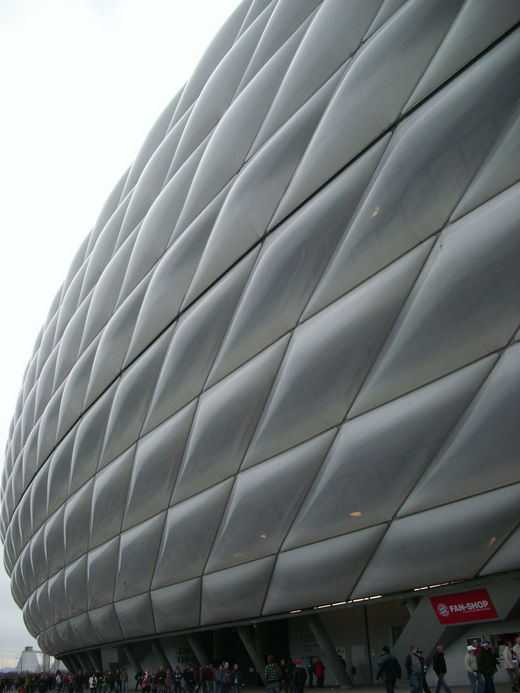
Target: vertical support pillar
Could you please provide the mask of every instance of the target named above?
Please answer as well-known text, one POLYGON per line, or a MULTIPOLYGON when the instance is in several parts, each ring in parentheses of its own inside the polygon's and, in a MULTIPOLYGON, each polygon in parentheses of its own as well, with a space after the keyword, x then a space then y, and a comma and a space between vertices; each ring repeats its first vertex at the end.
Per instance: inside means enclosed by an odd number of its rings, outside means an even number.
POLYGON ((91 665, 94 669, 94 671, 100 671, 100 667, 98 661, 97 661, 93 651, 89 651, 88 650, 87 655, 90 661, 91 665))
POLYGON ((370 682, 373 683, 374 681, 374 675, 372 662, 371 651, 370 633, 368 621, 368 608, 365 604, 363 607, 364 613, 364 618, 365 634, 369 672, 370 682))
POLYGON ((187 636, 188 641, 191 648, 200 666, 204 666, 210 662, 200 642, 199 638, 196 634, 192 634, 187 636))
POLYGON ((256 650, 262 653, 270 654, 270 648, 267 625, 266 623, 261 622, 254 625, 253 630, 254 639, 255 645, 256 650))
POLYGON ((136 669, 136 672, 142 669, 141 664, 135 655, 135 654, 130 645, 124 645, 123 650, 127 658, 135 669, 136 669))
POLYGON ((410 598, 406 600, 403 603, 408 612, 410 616, 412 616, 420 601, 420 599, 418 598, 410 598))
POLYGON ((305 617, 308 624, 320 649, 321 655, 328 665, 339 682, 341 687, 352 687, 353 683, 333 645, 318 616, 312 615, 305 617))
POLYGON ((87 652, 82 652, 77 654, 77 656, 81 664, 81 669, 83 673, 83 674, 90 673, 91 665, 90 659, 87 652))
POLYGON ((159 640, 151 640, 151 645, 152 649, 164 668, 171 669, 170 663, 162 646, 159 640))
POLYGON ((76 673, 81 670, 82 670, 82 667, 81 662, 77 654, 70 654, 68 659, 72 662, 73 668, 73 672, 76 673))
POLYGON ((68 671, 73 672, 74 670, 74 664, 71 660, 69 656, 63 656, 62 655, 61 660, 65 666, 68 671))
POLYGON ((265 685, 265 675, 264 677, 265 666, 262 653, 257 650, 253 636, 249 627, 247 626, 238 626, 237 631, 243 643, 245 648, 253 663, 256 671, 265 685))

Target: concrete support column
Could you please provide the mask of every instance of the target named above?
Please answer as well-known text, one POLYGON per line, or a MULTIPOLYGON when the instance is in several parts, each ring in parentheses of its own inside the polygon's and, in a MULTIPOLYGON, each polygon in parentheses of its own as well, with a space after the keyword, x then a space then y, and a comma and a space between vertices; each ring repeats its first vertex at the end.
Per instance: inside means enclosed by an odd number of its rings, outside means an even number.
POLYGON ((196 634, 192 634, 187 636, 188 641, 191 648, 200 666, 204 666, 210 662, 201 644, 200 639, 196 634))
POLYGON ((79 660, 81 664, 81 668, 83 673, 90 673, 90 671, 92 667, 90 659, 87 652, 82 652, 77 655, 79 660))
POLYGON ((95 671, 101 671, 102 668, 100 659, 97 658, 94 651, 88 651, 87 654, 91 663, 91 664, 95 671))
POLYGON ((103 663, 102 650, 101 648, 97 648, 94 652, 94 656, 97 663, 98 661, 98 669, 100 672, 103 671, 103 663))
POLYGON ((252 661, 256 670, 265 685, 265 675, 264 677, 265 666, 262 654, 255 646, 255 640, 251 632, 251 629, 247 626, 239 626, 237 630, 246 650, 252 661))
POLYGON ((163 648, 161 644, 158 640, 152 640, 151 645, 152 649, 164 668, 171 669, 169 661, 163 648))
POLYGON ((124 645, 123 650, 127 658, 134 668, 135 668, 136 672, 140 670, 141 666, 140 662, 135 655, 130 645, 124 645))
POLYGON ((467 624, 446 626, 440 624, 428 597, 422 597, 415 607, 411 616, 393 647, 393 655, 402 663, 409 652, 410 645, 414 644, 422 648, 426 664, 430 663, 435 646, 440 642, 446 648, 468 629, 467 624))
POLYGON ((69 671, 73 672, 75 668, 74 664, 70 658, 70 656, 62 656, 61 660, 67 669, 69 671))
POLYGON ((266 623, 257 623, 253 628, 255 647, 256 650, 266 655, 271 654, 268 633, 268 628, 266 623))
POLYGON ((312 615, 305 617, 311 631, 318 645, 321 655, 325 662, 339 682, 340 686, 345 687, 352 687, 353 683, 351 678, 345 669, 342 662, 320 620, 318 616, 312 615))
POLYGON ((70 662, 71 661, 72 665, 72 669, 74 673, 76 673, 82 669, 81 661, 77 655, 78 654, 73 654, 69 655, 69 657, 70 662))
POLYGON ((410 599, 406 599, 403 603, 408 612, 409 612, 410 616, 412 616, 418 605, 420 601, 420 598, 408 598, 410 599))

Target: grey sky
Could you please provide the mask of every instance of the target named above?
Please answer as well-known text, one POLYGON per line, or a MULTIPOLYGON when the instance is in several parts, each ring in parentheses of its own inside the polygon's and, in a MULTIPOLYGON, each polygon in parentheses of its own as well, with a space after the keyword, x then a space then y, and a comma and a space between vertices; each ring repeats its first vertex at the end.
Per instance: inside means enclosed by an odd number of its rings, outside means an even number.
MULTIPOLYGON (((208 43, 237 4, 238 0, 111 0, 2 0, 0 7, 0 63, 3 67, 0 119, 0 185, 2 225, 1 281, 2 338, 1 342, 2 392, 0 399, 0 440, 5 442, 23 374, 40 327, 80 243, 91 228, 107 195, 130 163, 155 119, 190 75, 208 43)), ((7 575, 0 569, 0 666, 15 665, 22 647, 34 643, 11 596, 7 575)))

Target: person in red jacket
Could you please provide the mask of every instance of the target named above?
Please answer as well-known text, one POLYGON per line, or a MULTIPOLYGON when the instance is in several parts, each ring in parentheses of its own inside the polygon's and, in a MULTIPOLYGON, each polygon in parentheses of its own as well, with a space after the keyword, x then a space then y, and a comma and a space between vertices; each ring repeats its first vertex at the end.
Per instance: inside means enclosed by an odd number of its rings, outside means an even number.
POLYGON ((314 668, 314 672, 316 676, 317 683, 317 687, 320 688, 324 686, 325 667, 321 660, 318 658, 315 664, 314 668))

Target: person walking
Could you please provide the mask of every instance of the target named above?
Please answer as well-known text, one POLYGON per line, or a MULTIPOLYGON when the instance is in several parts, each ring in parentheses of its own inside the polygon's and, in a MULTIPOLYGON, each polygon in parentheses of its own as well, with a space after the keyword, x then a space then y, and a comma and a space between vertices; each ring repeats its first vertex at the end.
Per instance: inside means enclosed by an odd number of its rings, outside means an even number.
POLYGON ((520 691, 520 673, 518 663, 516 658, 516 654, 513 649, 513 643, 509 639, 505 644, 503 651, 504 665, 510 680, 512 688, 512 692, 520 691))
POLYGON ((147 693, 151 690, 152 682, 152 677, 149 669, 146 669, 141 683, 142 689, 142 693, 147 693))
POLYGON ((470 693, 483 693, 484 681, 478 670, 476 652, 476 647, 473 645, 467 645, 467 653, 464 659, 464 664, 470 685, 470 693))
POLYGON ((439 644, 436 646, 436 650, 433 655, 432 662, 432 667, 437 677, 436 693, 440 693, 441 686, 446 693, 452 693, 444 678, 447 672, 447 668, 445 660, 443 646, 439 644))
POLYGON ((237 663, 235 663, 231 672, 231 681, 232 689, 233 693, 239 693, 242 682, 242 677, 237 663))
POLYGON ((293 688, 292 674, 294 666, 291 660, 282 659, 280 660, 281 680, 281 688, 286 693, 292 692, 293 688))
POLYGON ((303 667, 300 659, 295 659, 295 666, 293 672, 293 677, 294 687, 295 693, 303 693, 303 691, 307 677, 307 673, 305 668, 303 667))
POLYGON ((422 687, 423 665, 418 655, 418 651, 416 645, 410 646, 410 651, 405 660, 405 666, 411 690, 411 693, 421 693, 422 687))
POLYGON ((205 689, 207 693, 216 693, 216 688, 215 671, 213 666, 209 662, 205 667, 204 673, 205 683, 206 681, 205 689))
POLYGON ((174 693, 181 693, 183 675, 179 665, 177 665, 173 673, 173 677, 174 693))
POLYGON ((417 649, 417 655, 421 662, 423 668, 422 677, 422 689, 424 693, 431 693, 426 677, 427 666, 425 662, 422 649, 417 649))
POLYGON ((496 672, 497 659, 493 650, 491 649, 489 641, 483 639, 477 655, 477 660, 478 672, 484 677, 484 693, 496 693, 494 683, 494 675, 496 672))
POLYGON ((398 661, 395 656, 392 655, 388 646, 384 646, 382 649, 381 656, 378 662, 378 668, 376 678, 376 680, 381 679, 385 685, 387 693, 394 693, 395 682, 401 678, 401 668, 398 661))
POLYGON ((512 649, 514 654, 516 655, 516 658, 517 664, 520 668, 520 635, 517 635, 516 639, 514 640, 516 641, 512 649))
POLYGON ((308 680, 308 684, 310 688, 313 688, 313 684, 314 674, 315 673, 314 668, 313 656, 309 656, 306 663, 306 668, 308 680))
POLYGON ((318 658, 316 662, 314 667, 314 671, 316 678, 316 684, 318 688, 322 688, 324 684, 325 671, 325 667, 320 658, 318 658))
POLYGON ((273 655, 269 655, 268 658, 264 673, 266 685, 266 693, 280 693, 281 670, 278 664, 276 663, 273 655))

